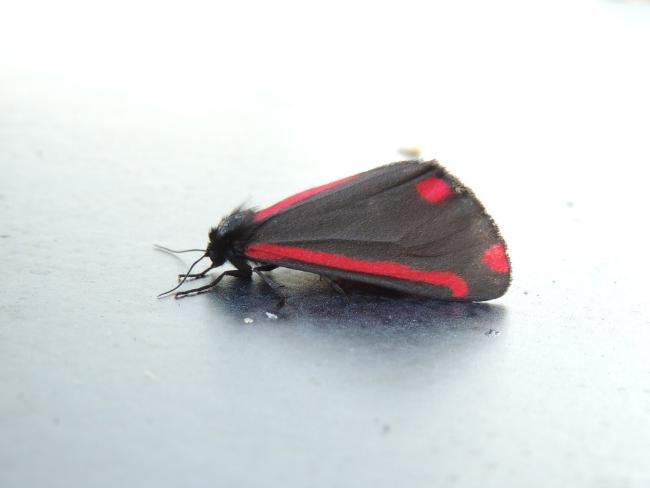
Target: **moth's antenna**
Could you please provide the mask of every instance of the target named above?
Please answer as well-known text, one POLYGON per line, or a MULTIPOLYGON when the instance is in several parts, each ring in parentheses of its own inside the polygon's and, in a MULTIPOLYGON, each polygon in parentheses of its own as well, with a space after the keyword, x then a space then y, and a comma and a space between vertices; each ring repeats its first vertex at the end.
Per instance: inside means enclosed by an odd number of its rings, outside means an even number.
POLYGON ((158 250, 174 254, 190 252, 205 252, 205 249, 195 249, 177 250, 173 250, 163 246, 154 243, 153 247, 158 250))
POLYGON ((171 289, 158 295, 157 294, 157 298, 161 298, 165 296, 179 288, 186 280, 188 276, 196 264, 197 264, 203 259, 208 256, 207 251, 205 254, 198 259, 193 263, 185 274, 183 279, 180 281, 178 285, 171 289))

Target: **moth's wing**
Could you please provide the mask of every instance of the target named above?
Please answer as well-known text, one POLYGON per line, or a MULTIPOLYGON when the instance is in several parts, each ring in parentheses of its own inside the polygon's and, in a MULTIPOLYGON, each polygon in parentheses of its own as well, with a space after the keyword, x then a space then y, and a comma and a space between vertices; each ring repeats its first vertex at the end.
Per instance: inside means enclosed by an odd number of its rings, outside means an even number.
POLYGON ((371 283, 409 292, 445 299, 470 300, 488 300, 503 295, 510 284, 510 266, 504 243, 495 224, 473 194, 436 162, 407 161, 384 166, 298 194, 260 212, 255 231, 244 253, 252 260, 338 277, 371 283))

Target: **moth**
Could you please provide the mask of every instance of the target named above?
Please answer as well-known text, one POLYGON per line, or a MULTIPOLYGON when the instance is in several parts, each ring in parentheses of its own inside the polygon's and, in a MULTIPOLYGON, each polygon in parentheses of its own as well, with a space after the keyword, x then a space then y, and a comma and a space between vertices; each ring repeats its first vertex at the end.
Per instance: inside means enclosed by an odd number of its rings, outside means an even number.
POLYGON ((221 272, 210 283, 200 287, 176 292, 174 296, 178 298, 211 290, 227 275, 248 279, 255 273, 280 296, 280 307, 286 300, 281 286, 267 274, 279 266, 313 273, 329 278, 362 282, 416 295, 421 295, 443 300, 482 301, 498 298, 506 292, 511 280, 511 268, 506 245, 495 223, 472 192, 434 160, 430 161, 405 161, 389 164, 300 192, 261 210, 238 208, 222 219, 218 226, 211 229, 206 249, 194 249, 204 254, 180 278, 180 284, 158 297, 166 296, 178 289, 187 279, 206 278, 209 271, 228 262, 236 268, 221 272), (210 260, 209 267, 198 273, 192 273, 193 267, 206 257, 210 260))

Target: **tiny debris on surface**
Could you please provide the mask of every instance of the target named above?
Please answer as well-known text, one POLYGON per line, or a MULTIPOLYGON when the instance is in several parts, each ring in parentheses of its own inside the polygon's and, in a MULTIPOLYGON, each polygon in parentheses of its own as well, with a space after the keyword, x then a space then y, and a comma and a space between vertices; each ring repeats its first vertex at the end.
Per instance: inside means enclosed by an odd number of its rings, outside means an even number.
POLYGON ((484 335, 489 336, 495 336, 500 334, 500 331, 494 329, 490 329, 484 333, 484 335))
POLYGON ((254 322, 254 319, 250 318, 251 317, 247 317, 243 319, 244 323, 246 324, 250 324, 254 322))
POLYGON ((270 312, 265 312, 266 316, 270 319, 273 320, 277 320, 278 318, 279 317, 275 314, 270 312))
POLYGON ((151 371, 149 370, 145 370, 144 372, 144 376, 153 381, 158 381, 160 380, 158 376, 151 371))
POLYGON ((417 159, 421 157, 421 152, 420 148, 412 146, 410 147, 402 147, 398 149, 398 153, 403 156, 408 158, 417 159))

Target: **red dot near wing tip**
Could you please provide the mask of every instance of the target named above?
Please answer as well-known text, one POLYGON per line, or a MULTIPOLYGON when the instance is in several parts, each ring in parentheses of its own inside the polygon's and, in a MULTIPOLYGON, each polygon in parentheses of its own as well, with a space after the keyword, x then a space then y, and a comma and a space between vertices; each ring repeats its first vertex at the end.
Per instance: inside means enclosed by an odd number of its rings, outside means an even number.
POLYGON ((438 177, 433 176, 422 180, 416 184, 416 189, 419 195, 426 200, 433 203, 439 203, 453 193, 453 190, 447 181, 438 177))
POLYGON ((482 260, 485 265, 493 271, 500 273, 505 273, 509 272, 510 268, 506 254, 504 245, 501 243, 497 243, 488 248, 483 254, 482 260))

